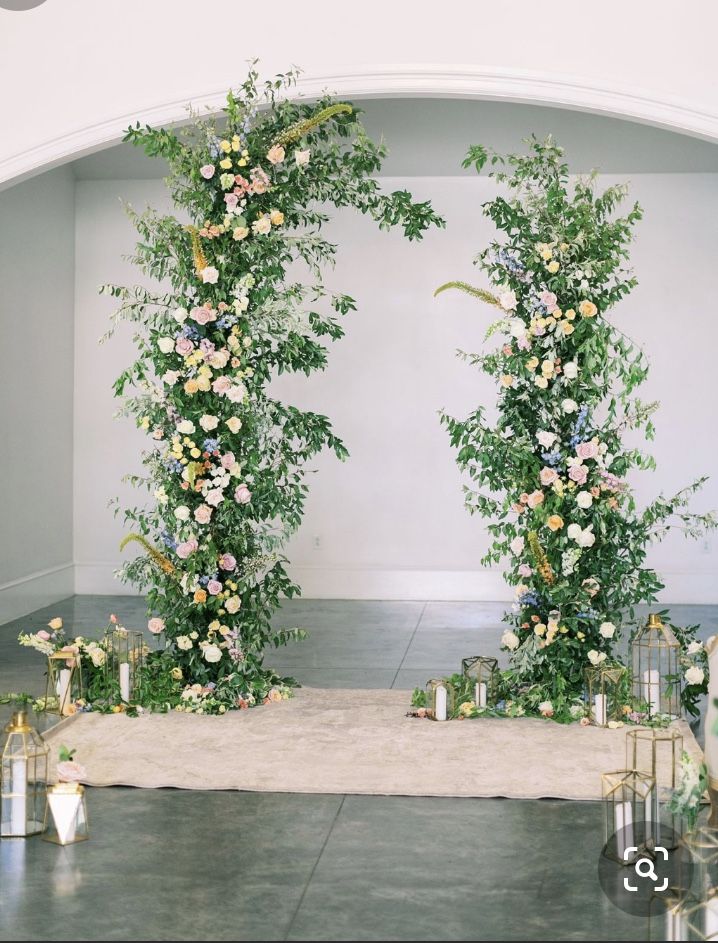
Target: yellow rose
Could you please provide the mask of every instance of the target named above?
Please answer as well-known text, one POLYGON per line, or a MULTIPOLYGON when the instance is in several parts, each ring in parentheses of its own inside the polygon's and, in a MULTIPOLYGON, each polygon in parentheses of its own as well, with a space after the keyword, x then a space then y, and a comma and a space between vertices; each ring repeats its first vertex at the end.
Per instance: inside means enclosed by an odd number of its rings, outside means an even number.
POLYGON ((197 381, 193 379, 185 381, 184 388, 185 392, 189 395, 192 395, 198 391, 199 387, 197 381))
POLYGON ((530 371, 534 371, 538 367, 539 361, 537 357, 533 355, 526 363, 526 368, 530 371))
POLYGON ((182 669, 178 667, 174 667, 171 671, 171 677, 175 680, 181 680, 183 676, 182 669))
POLYGON ((594 317, 597 313, 597 308, 595 304, 588 300, 582 300, 579 304, 579 312, 583 318, 594 317))
POLYGON ((226 140, 222 140, 219 145, 220 150, 228 154, 231 150, 231 145, 230 141, 226 140))
POLYGON ((507 374, 502 375, 500 380, 501 384, 505 389, 512 386, 514 382, 514 377, 507 374))
POLYGON ((545 262, 551 260, 553 254, 551 249, 547 246, 542 249, 540 253, 541 257, 545 262))
POLYGON ((229 419, 225 423, 232 433, 235 434, 241 429, 242 425, 241 420, 237 417, 232 417, 229 419))
POLYGON ((578 632, 577 633, 577 639, 581 641, 583 641, 585 638, 585 633, 584 633, 580 631, 578 632))
POLYGON ((232 139, 231 143, 232 151, 239 152, 241 147, 241 143, 239 138, 236 134, 232 139))
POLYGON ((555 531, 559 530, 564 526, 564 522, 561 516, 557 514, 554 514, 549 517, 547 521, 547 525, 551 531, 555 531))
POLYGON ((197 448, 196 447, 191 450, 190 454, 193 458, 198 459, 201 455, 201 451, 197 448))
POLYGON ((569 309, 565 312, 564 316, 566 320, 572 321, 576 318, 576 313, 574 309, 569 309))
POLYGON ((247 158, 242 157, 237 162, 239 167, 243 167, 247 165, 248 161, 247 158))
POLYGON ((536 386, 541 389, 546 389, 548 386, 548 380, 545 376, 541 375, 537 375, 534 380, 536 386))
POLYGON ((554 371, 555 366, 553 360, 545 360, 541 365, 541 370, 544 376, 551 377, 554 371))
POLYGON ((204 392, 208 392, 211 387, 211 383, 210 378, 205 375, 198 377, 197 384, 198 390, 204 392))
POLYGON ((280 210, 272 209, 269 214, 272 225, 277 226, 281 226, 284 222, 284 215, 280 210))
POLYGON ((560 246, 560 251, 562 252, 566 252, 569 248, 569 244, 563 242, 560 246))
POLYGON ((55 617, 48 623, 48 627, 55 631, 61 629, 63 625, 63 620, 59 617, 55 617))
POLYGON ((573 333, 575 329, 573 324, 569 321, 563 321, 561 325, 564 334, 568 336, 573 333))
POLYGON ((537 636, 541 637, 545 634, 547 629, 546 625, 542 623, 537 623, 534 628, 534 632, 537 636))
POLYGON ((249 228, 241 226, 239 226, 233 229, 233 236, 234 240, 239 241, 245 239, 249 234, 249 228))
POLYGON ((232 167, 232 160, 228 157, 223 159, 219 163, 220 167, 224 170, 230 170, 232 167))
POLYGON ((205 364, 201 366, 198 370, 198 375, 202 376, 211 377, 212 373, 211 368, 205 364))
POLYGON ((560 309, 556 308, 552 313, 552 317, 557 320, 559 320, 563 315, 560 309))
POLYGON ((557 495, 562 496, 564 491, 564 485, 563 481, 559 478, 553 483, 552 488, 557 495))
POLYGON ((560 263, 556 260, 550 261, 547 266, 547 269, 550 274, 554 274, 559 271, 560 267, 560 263))

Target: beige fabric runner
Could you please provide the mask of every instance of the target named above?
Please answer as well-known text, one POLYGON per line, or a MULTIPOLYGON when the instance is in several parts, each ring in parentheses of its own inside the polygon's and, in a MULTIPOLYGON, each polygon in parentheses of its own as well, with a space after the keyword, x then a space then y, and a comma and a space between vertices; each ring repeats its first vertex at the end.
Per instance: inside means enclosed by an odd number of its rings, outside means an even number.
MULTIPOLYGON (((88 784, 284 792, 477 797, 600 799, 600 773, 625 768, 626 727, 615 730, 559 724, 539 719, 481 719, 438 723, 404 716, 410 708, 410 691, 303 688, 291 700, 213 718, 180 713, 145 715, 135 719, 119 715, 79 714, 45 735, 55 756, 60 743, 77 750, 76 758, 88 769, 88 784)), ((686 722, 678 721, 686 749, 697 758, 702 754, 686 722)))

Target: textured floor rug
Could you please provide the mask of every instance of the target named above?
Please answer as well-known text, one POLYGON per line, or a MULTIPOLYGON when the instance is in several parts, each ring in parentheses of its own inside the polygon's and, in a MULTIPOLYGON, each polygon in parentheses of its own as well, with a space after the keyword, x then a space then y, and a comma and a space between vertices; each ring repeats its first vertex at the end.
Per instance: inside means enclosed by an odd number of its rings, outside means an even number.
MULTIPOLYGON (((77 759, 88 769, 87 783, 98 786, 123 785, 152 788, 165 787, 313 793, 532 798, 551 797, 586 800, 601 798, 600 773, 625 768, 625 728, 614 730, 558 724, 538 719, 481 719, 441 723, 405 717, 411 696, 408 691, 304 688, 292 700, 213 718, 177 713, 129 718, 122 715, 80 714, 45 734, 54 756, 60 743, 77 750, 77 759)), ((679 722, 687 751, 699 757, 701 752, 686 722, 679 722)))

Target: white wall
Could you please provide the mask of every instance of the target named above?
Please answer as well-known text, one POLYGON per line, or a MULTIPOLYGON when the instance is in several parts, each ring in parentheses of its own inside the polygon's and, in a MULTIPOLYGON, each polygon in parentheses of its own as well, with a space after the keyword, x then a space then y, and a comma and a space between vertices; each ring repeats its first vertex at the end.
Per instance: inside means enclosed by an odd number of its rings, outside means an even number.
POLYGON ((73 592, 72 547, 72 448, 74 216, 74 183, 71 171, 64 167, 0 194, 0 349, 3 355, 0 377, 0 426, 2 438, 2 486, 0 490, 0 623, 67 596, 73 592))
POLYGON ((718 138, 718 88, 715 81, 714 38, 718 29, 718 6, 710 0, 683 0, 678 13, 672 0, 605 0, 599 5, 556 0, 548 6, 528 0, 489 4, 468 0, 447 0, 424 16, 410 0, 372 0, 340 6, 333 0, 275 4, 270 11, 240 11, 236 0, 215 0, 210 7, 188 0, 49 0, 27 12, 0 11, 0 85, 6 92, 3 102, 3 135, 0 141, 0 179, 6 179, 119 139, 125 125, 138 119, 159 123, 183 117, 186 100, 219 102, 219 95, 243 79, 246 61, 258 56, 268 76, 298 62, 307 73, 305 87, 316 93, 328 85, 353 98, 365 93, 494 98, 549 103, 632 117, 718 138))
MULTIPOLYGON (((493 191, 487 178, 420 178, 383 180, 387 188, 409 186, 418 198, 430 198, 449 223, 446 231, 432 232, 422 244, 407 244, 398 233, 380 233, 368 221, 344 211, 334 221, 329 236, 341 246, 338 264, 328 281, 356 297, 360 309, 346 319, 347 337, 332 349, 328 371, 312 378, 283 378, 276 387, 301 406, 328 413, 352 453, 346 465, 324 455, 317 462, 304 525, 289 547, 293 568, 307 596, 494 599, 506 597, 499 572, 482 571, 478 562, 488 543, 482 520, 465 515, 457 470, 436 413, 441 406, 461 416, 480 403, 493 403, 495 394, 490 379, 454 359, 454 349, 478 350, 490 313, 463 295, 431 297, 436 285, 451 278, 477 278, 470 260, 491 234, 479 206, 493 191)), ((715 262, 718 174, 652 174, 634 176, 632 194, 646 207, 633 257, 641 285, 614 315, 617 323, 645 346, 655 368, 642 397, 662 399, 654 448, 660 470, 641 476, 639 495, 648 498, 657 490, 676 488, 698 475, 717 471, 711 387, 718 330, 711 273, 715 262)), ((146 202, 167 205, 161 181, 78 181, 76 205, 77 234, 75 416, 75 554, 78 592, 118 591, 111 580, 122 530, 105 508, 108 497, 121 492, 119 476, 136 468, 144 438, 126 422, 112 423, 111 383, 132 355, 128 331, 102 349, 95 344, 113 304, 95 293, 101 282, 134 280, 136 276, 119 257, 132 249, 134 237, 117 199, 120 194, 139 208, 146 202)), ((666 601, 716 602, 717 546, 687 543, 674 534, 652 555, 667 581, 666 601)), ((718 483, 713 480, 697 503, 700 508, 718 507, 718 483)))

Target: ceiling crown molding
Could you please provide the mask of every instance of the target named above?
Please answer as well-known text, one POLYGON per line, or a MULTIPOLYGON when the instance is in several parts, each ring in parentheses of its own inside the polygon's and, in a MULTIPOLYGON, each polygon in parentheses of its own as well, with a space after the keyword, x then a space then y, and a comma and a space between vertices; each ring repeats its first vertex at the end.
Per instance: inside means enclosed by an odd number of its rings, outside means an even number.
MULTIPOLYGON (((451 98, 511 102, 558 107, 626 119, 682 133, 714 142, 718 141, 718 114, 703 110, 674 97, 659 97, 647 91, 595 83, 585 78, 557 73, 468 66, 380 66, 364 70, 300 76, 296 96, 315 97, 327 90, 345 98, 451 98)), ((186 119, 188 99, 182 98, 138 107, 132 111, 69 132, 37 146, 23 150, 0 161, 0 189, 23 179, 120 142, 126 128, 137 121, 154 125, 166 125, 186 119)), ((226 88, 193 95, 192 104, 196 111, 217 111, 224 107, 226 88)))

